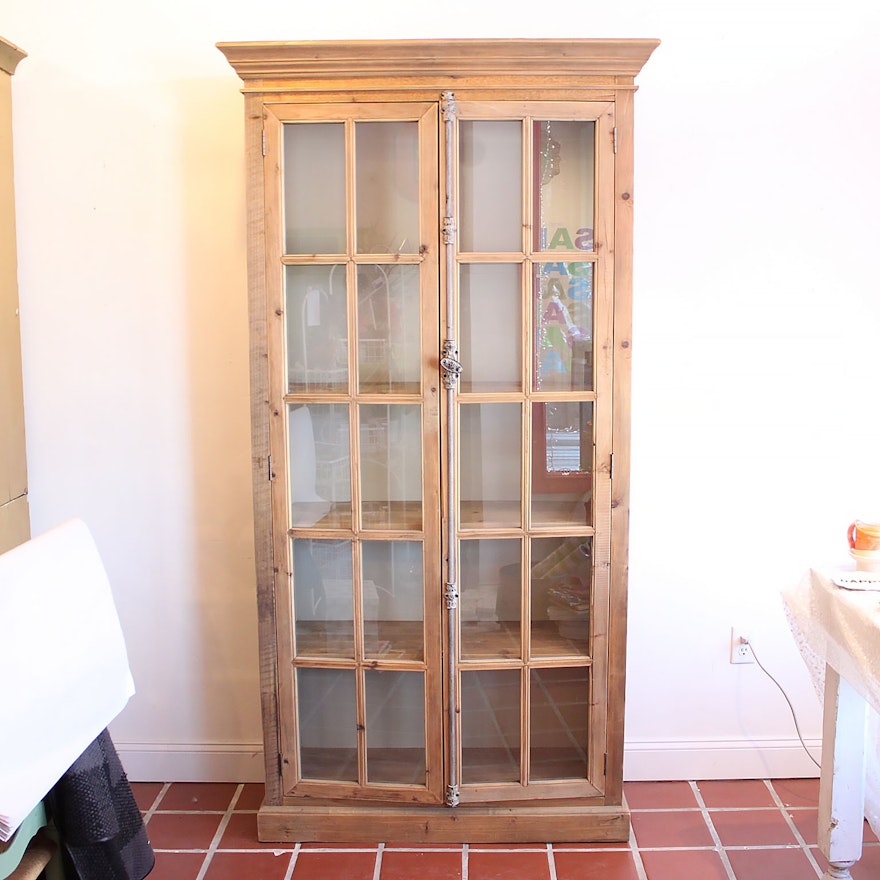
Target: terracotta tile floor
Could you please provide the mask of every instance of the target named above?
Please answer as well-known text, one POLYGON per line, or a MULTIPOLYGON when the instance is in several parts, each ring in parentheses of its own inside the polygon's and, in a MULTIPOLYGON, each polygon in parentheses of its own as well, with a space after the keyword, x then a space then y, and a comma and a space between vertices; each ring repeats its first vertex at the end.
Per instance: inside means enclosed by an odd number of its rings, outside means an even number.
MULTIPOLYGON (((821 876, 826 864, 816 845, 818 779, 782 780, 626 783, 625 795, 632 814, 633 830, 628 844, 443 845, 425 849, 388 843, 376 845, 262 844, 256 838, 256 813, 262 798, 262 785, 223 783, 133 783, 132 788, 143 812, 158 862, 149 880, 601 880, 812 880, 821 876)), ((866 825, 864 854, 852 873, 854 880, 880 879, 880 844, 866 825)))

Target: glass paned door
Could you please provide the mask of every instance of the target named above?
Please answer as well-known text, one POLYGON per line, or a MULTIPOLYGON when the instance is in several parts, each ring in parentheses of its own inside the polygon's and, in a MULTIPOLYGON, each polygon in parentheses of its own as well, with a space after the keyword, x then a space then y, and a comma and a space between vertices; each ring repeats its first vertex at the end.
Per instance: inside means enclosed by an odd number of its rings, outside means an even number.
MULTIPOLYGON (((439 425, 436 384, 428 377, 438 338, 437 106, 431 104, 275 106, 266 163, 281 155, 281 204, 275 238, 280 243, 274 313, 279 321, 270 342, 285 352, 283 370, 269 381, 278 402, 273 447, 284 451, 274 462, 273 507, 286 526, 275 557, 288 562, 279 582, 289 613, 280 619, 279 671, 284 795, 436 803, 442 799, 443 760, 435 720, 442 715, 440 570, 439 425)), ((275 197, 270 174, 266 202, 275 197)))
POLYGON ((612 170, 607 149, 614 123, 610 103, 438 103, 274 105, 266 164, 280 156, 279 178, 267 175, 266 203, 276 203, 277 272, 270 274, 270 341, 283 367, 272 374, 273 509, 285 528, 274 549, 279 571, 279 682, 284 795, 291 797, 447 805, 602 794, 610 544, 612 170))
POLYGON ((448 441, 455 445, 455 533, 445 536, 458 562, 458 608, 455 683, 458 714, 457 758, 461 803, 596 795, 603 787, 605 656, 610 540, 608 536, 611 378, 607 363, 596 354, 610 349, 610 325, 612 170, 608 161, 600 162, 598 144, 612 135, 611 107, 606 104, 523 104, 458 103, 455 133, 455 220, 453 324, 460 337, 461 369, 448 441))

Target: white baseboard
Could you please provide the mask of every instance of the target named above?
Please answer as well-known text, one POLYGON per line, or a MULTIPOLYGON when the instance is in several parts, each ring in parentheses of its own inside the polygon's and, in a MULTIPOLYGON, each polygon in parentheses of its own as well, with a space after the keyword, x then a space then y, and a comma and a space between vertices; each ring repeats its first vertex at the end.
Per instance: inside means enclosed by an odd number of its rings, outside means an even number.
MULTIPOLYGON (((625 747, 624 780, 635 781, 810 777, 818 775, 818 769, 810 760, 797 740, 714 740, 710 741, 665 740, 661 741, 628 741, 625 747)), ((264 780, 262 743, 229 744, 207 743, 154 743, 114 742, 130 781, 231 782, 260 782, 264 780)), ((807 744, 817 761, 821 753, 821 741, 808 739, 807 744)))
POLYGON ((263 782, 265 777, 262 743, 229 744, 223 743, 151 743, 121 742, 113 740, 128 778, 131 782, 263 782))
MULTIPOLYGON (((795 740, 727 740, 695 741, 677 740, 625 742, 624 779, 628 781, 776 778, 818 777, 819 769, 806 754, 799 741, 795 740)), ((817 762, 821 757, 821 740, 807 740, 806 744, 817 762)))

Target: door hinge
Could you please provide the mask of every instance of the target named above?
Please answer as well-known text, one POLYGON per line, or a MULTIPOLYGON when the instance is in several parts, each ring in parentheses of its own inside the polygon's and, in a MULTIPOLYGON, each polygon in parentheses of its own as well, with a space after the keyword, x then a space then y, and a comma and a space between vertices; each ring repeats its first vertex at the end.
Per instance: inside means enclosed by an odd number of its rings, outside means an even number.
POLYGON ((605 753, 603 763, 603 776, 607 776, 608 772, 608 755, 609 754, 605 753))
POLYGON ((610 453, 609 474, 609 479, 612 480, 614 479, 614 453, 610 453))
POLYGON ((272 465, 272 456, 268 454, 267 458, 268 480, 273 481, 275 476, 272 465))
POLYGON ((617 155, 618 149, 618 130, 616 126, 613 129, 613 153, 617 155))
MULTIPOLYGON (((266 131, 264 128, 262 131, 262 138, 261 142, 262 156, 266 158, 267 152, 267 138, 266 131)), ((615 151, 616 153, 616 146, 615 151)))
POLYGON ((279 751, 277 758, 277 764, 278 778, 280 779, 283 775, 283 756, 279 751))

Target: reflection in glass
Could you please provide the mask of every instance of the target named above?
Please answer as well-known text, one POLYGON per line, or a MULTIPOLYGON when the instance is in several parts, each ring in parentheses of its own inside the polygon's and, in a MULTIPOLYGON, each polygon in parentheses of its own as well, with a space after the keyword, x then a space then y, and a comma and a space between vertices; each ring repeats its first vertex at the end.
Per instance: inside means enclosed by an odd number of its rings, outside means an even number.
POLYGON ((290 123, 284 125, 284 204, 285 252, 289 254, 337 254, 346 252, 345 223, 345 150, 344 125, 340 123, 290 123))
POLYGON ((423 604, 424 600, 422 543, 414 541, 370 541, 362 541, 363 604, 365 655, 372 658, 419 660, 424 659, 423 636, 423 604))
POLYGON ((558 401, 532 404, 532 519, 535 524, 548 525, 586 524, 591 521, 592 462, 593 450, 593 403, 589 401, 558 401))
POLYGON ((571 536, 533 539, 530 582, 531 600, 531 643, 533 656, 589 656, 592 574, 592 538, 571 536))
POLYGON ((364 404, 360 406, 360 480, 364 528, 391 528, 420 529, 422 521, 421 407, 417 405, 364 404))
POLYGON ((485 404, 461 404, 460 409, 460 450, 461 472, 460 481, 461 509, 460 520, 463 527, 493 527, 516 526, 521 523, 521 409, 519 403, 489 403, 485 404))
POLYGON ((347 404, 291 404, 288 409, 289 457, 289 472, 291 505, 291 525, 295 528, 308 528, 320 523, 322 528, 347 527, 351 522, 351 497, 349 439, 349 414, 347 404))
POLYGON ((535 405, 543 417, 545 452, 545 473, 563 476, 582 474, 590 471, 592 452, 592 402, 557 401, 557 402, 535 405))
POLYGON ((460 310, 461 362, 465 365, 461 386, 463 391, 517 391, 521 389, 522 321, 520 267, 516 264, 462 264, 460 270, 460 310))
POLYGON ((346 393, 348 389, 348 358, 347 299, 345 268, 340 265, 314 265, 310 266, 288 266, 285 271, 285 314, 287 338, 288 388, 291 393, 322 391, 346 393))
POLYGON ((467 784, 498 782, 516 782, 520 780, 520 707, 521 703, 520 670, 493 670, 465 671, 461 673, 461 710, 462 782, 467 784))
POLYGON ((539 181, 536 196, 537 225, 536 234, 539 238, 535 248, 545 251, 559 249, 593 251, 595 147, 595 123, 582 121, 554 121, 535 122, 537 144, 536 149, 537 176, 539 181))
POLYGON ((521 657, 521 544, 519 540, 468 540, 460 542, 460 563, 459 586, 460 591, 459 614, 461 625, 461 655, 463 659, 521 657))
POLYGON ((414 122, 356 122, 356 184, 357 252, 374 254, 401 253, 412 254, 418 252, 420 246, 418 196, 418 124, 414 122))
POLYGON ((300 668, 297 672, 297 695, 301 772, 305 779, 343 781, 358 781, 355 670, 300 668))
POLYGON ((377 392, 418 393, 420 389, 420 307, 419 268, 414 265, 359 265, 357 270, 358 344, 359 385, 362 392, 377 392))
POLYGON ((367 669, 365 675, 367 726, 367 782, 374 783, 409 784, 426 785, 425 709, 424 674, 419 672, 383 671, 367 669))
POLYGON ((518 121, 481 121, 463 120, 459 123, 460 135, 460 194, 459 199, 460 251, 465 252, 521 252, 523 232, 522 185, 522 124, 518 121))
POLYGON ((347 658, 354 658, 353 598, 351 542, 346 540, 293 539, 292 544, 295 630, 297 656, 329 656, 347 658))
POLYGON ((531 781, 558 779, 586 779, 588 774, 589 684, 589 667, 531 669, 530 675, 531 697, 530 728, 530 777, 531 781))
POLYGON ((583 391, 592 389, 593 267, 589 262, 555 262, 535 265, 534 283, 535 307, 535 389, 548 391, 583 391))

